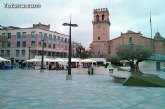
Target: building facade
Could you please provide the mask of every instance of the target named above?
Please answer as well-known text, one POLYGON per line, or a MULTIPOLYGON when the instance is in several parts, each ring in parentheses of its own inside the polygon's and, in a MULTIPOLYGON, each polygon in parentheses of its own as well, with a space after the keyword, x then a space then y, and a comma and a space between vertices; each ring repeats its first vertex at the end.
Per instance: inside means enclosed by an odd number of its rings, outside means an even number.
POLYGON ((92 21, 93 27, 93 40, 90 46, 93 57, 103 57, 107 55, 112 55, 112 56, 116 55, 116 49, 118 45, 124 44, 128 44, 132 43, 133 44, 142 45, 150 47, 152 47, 154 51, 154 54, 158 54, 165 55, 165 38, 162 37, 159 32, 156 33, 153 39, 144 36, 139 32, 128 31, 125 33, 120 33, 122 34, 118 37, 114 39, 110 39, 110 33, 109 35, 110 25, 109 16, 109 12, 107 8, 103 8, 105 9, 94 9, 93 16, 94 16, 94 20, 92 21))
MULTIPOLYGON (((50 29, 50 25, 47 25, 39 23, 40 24, 33 24, 33 27, 27 28, 7 28, 3 29, 3 27, 0 31, 0 40, 1 38, 0 45, 0 55, 5 58, 11 60, 12 63, 14 63, 21 60, 25 60, 33 58, 36 56, 38 56, 42 55, 42 46, 44 46, 44 56, 53 57, 66 57, 68 56, 69 36, 64 34, 48 30, 50 29)), ((72 41, 72 52, 74 56, 76 53, 75 47, 78 47, 74 44, 80 45, 82 44, 78 43, 72 41)))
POLYGON ((122 33, 120 34, 122 35, 117 38, 110 40, 109 45, 110 43, 110 55, 114 55, 112 56, 116 55, 116 49, 118 45, 126 44, 130 44, 131 43, 137 45, 142 45, 152 48, 154 50, 154 54, 158 54, 165 55, 165 40, 164 38, 160 36, 160 34, 159 32, 156 33, 154 37, 154 39, 148 38, 144 36, 139 32, 127 31, 126 33, 122 33), (158 37, 161 37, 161 38, 156 38, 157 35, 159 35, 158 37))

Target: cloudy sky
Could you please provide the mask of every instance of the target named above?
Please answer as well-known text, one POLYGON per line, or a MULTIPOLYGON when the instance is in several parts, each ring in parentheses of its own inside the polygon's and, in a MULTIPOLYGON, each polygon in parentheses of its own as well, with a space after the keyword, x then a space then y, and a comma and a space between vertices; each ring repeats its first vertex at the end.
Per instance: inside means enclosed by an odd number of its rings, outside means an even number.
POLYGON ((71 12, 71 16, 72 22, 78 24, 78 28, 72 28, 72 40, 82 43, 87 49, 92 41, 93 33, 92 25, 93 15, 93 9, 102 8, 108 8, 109 10, 110 16, 109 16, 111 24, 110 29, 110 40, 120 36, 121 32, 125 33, 128 29, 137 32, 141 32, 144 36, 149 37, 151 36, 150 31, 150 13, 151 11, 151 16, 153 28, 153 36, 158 30, 164 38, 165 36, 165 25, 164 27, 165 21, 165 0, 1 0, 0 5, 0 25, 7 26, 30 27, 34 24, 36 24, 40 22, 46 24, 50 24, 51 26, 50 30, 55 31, 66 34, 70 33, 69 32, 69 28, 62 26, 62 23, 69 22, 71 12), (12 3, 17 4, 41 4, 41 8, 29 9, 20 9, 22 8, 16 9, 11 9, 5 8, 5 3, 10 4, 12 3))

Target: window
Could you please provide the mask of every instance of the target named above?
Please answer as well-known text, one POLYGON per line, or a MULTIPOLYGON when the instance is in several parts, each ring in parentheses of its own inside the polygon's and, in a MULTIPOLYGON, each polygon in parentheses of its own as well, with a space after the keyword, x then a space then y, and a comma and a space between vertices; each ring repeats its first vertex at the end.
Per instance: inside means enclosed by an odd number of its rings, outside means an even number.
POLYGON ((6 56, 9 57, 10 57, 10 50, 7 50, 7 52, 6 56))
POLYGON ((25 57, 25 50, 22 50, 22 55, 20 56, 25 57))
POLYGON ((19 57, 19 50, 16 50, 16 57, 19 57))
POLYGON ((25 47, 26 47, 26 32, 22 32, 22 46, 25 47))
POLYGON ((48 52, 48 56, 51 56, 51 52, 48 52))
POLYGON ((54 57, 55 56, 55 52, 52 52, 52 56, 54 57))
POLYGON ((17 38, 20 38, 20 34, 21 36, 20 32, 17 32, 17 38))
POLYGON ((104 13, 102 16, 102 22, 104 19, 104 13))
POLYGON ((17 41, 17 47, 20 47, 20 41, 17 41))
POLYGON ((129 42, 132 42, 132 37, 129 37, 129 42))
POLYGON ((58 36, 58 48, 60 48, 60 36, 58 36))
POLYGON ((5 47, 5 42, 2 42, 2 47, 5 47))
POLYGON ((34 48, 35 46, 35 41, 31 41, 31 47, 34 48))
POLYGON ((35 40, 35 31, 32 31, 31 34, 31 38, 35 40))
POLYGON ((99 19, 99 15, 96 16, 96 20, 98 23, 99 19))
POLYGON ((1 50, 1 56, 4 56, 4 50, 1 50))
POLYGON ((39 32, 39 38, 38 43, 39 47, 42 47, 42 32, 39 32))
POLYGON ((54 41, 53 48, 56 48, 56 36, 54 34, 54 41))
POLYGON ((100 36, 99 35, 98 40, 100 40, 100 36))
POLYGON ((22 40, 25 40, 26 42, 26 32, 22 32, 22 40))
POLYGON ((34 48, 35 46, 36 36, 35 35, 35 31, 32 31, 31 34, 31 47, 34 48))
POLYGON ((47 35, 48 34, 44 33, 44 47, 46 47, 47 35))
POLYGON ((7 47, 10 47, 11 45, 11 33, 8 33, 8 38, 7 47))
POLYGON ((16 43, 17 45, 15 46, 20 47, 20 36, 21 36, 20 32, 17 32, 16 43))
POLYGON ((61 48, 63 48, 63 38, 61 38, 61 48))
POLYGON ((67 39, 65 37, 65 42, 64 49, 67 50, 67 39))
POLYGON ((26 47, 26 32, 22 32, 22 46, 25 47, 26 47))
POLYGON ((5 37, 5 33, 2 33, 2 37, 5 37))
POLYGON ((10 47, 11 46, 11 42, 7 42, 7 47, 10 47))
POLYGON ((8 33, 8 39, 11 39, 11 33, 8 33))
POLYGON ((26 41, 23 41, 22 44, 23 47, 26 47, 26 41))
POLYGON ((52 40, 52 35, 49 34, 49 48, 51 48, 52 40))

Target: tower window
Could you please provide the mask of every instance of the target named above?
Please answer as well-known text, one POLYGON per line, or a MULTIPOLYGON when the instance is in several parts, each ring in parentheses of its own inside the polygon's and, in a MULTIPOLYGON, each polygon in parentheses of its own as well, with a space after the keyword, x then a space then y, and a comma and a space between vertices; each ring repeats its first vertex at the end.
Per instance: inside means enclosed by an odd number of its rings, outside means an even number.
POLYGON ((129 42, 132 42, 132 37, 129 37, 129 42))
POLYGON ((96 16, 96 20, 98 23, 99 19, 99 15, 96 16))
POLYGON ((104 15, 103 13, 102 17, 102 21, 103 21, 105 16, 104 15))
POLYGON ((98 40, 100 40, 100 36, 99 35, 98 40))

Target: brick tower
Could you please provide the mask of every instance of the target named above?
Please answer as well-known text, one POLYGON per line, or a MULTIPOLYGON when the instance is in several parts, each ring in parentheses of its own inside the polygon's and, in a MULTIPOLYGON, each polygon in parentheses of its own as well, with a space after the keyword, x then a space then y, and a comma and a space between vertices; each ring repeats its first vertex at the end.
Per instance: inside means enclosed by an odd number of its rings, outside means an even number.
POLYGON ((102 57, 108 54, 109 54, 109 42, 108 44, 109 40, 110 25, 109 16, 109 12, 107 8, 103 8, 99 9, 94 9, 93 16, 93 22, 92 20, 93 26, 93 41, 91 45, 91 50, 95 57, 102 57))

